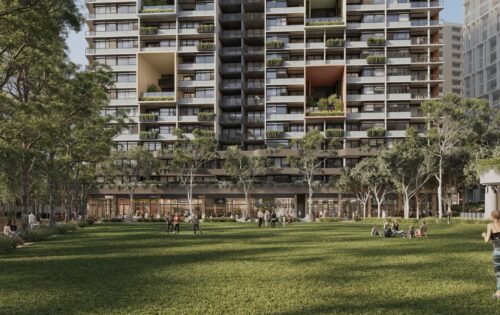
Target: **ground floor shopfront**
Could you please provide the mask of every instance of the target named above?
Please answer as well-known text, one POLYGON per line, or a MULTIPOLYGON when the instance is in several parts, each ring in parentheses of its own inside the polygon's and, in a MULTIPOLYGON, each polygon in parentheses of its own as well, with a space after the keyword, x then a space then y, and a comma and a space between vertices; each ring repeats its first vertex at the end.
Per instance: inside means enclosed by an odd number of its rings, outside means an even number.
MULTIPOLYGON (((251 217, 256 217, 258 211, 267 211, 299 218, 306 217, 308 204, 306 194, 295 194, 291 195, 283 194, 273 196, 263 194, 252 196, 250 200, 250 208, 247 212, 247 205, 244 197, 239 195, 219 194, 201 194, 193 197, 193 209, 208 217, 233 217, 238 218, 250 212, 251 217)), ((134 196, 132 209, 130 196, 123 194, 96 195, 89 197, 87 215, 99 218, 111 218, 116 217, 121 218, 131 216, 137 218, 162 218, 167 214, 177 213, 186 214, 190 211, 188 201, 183 195, 153 194, 138 194, 134 196)), ((313 199, 313 212, 315 217, 333 217, 341 219, 351 219, 355 216, 359 217, 365 215, 363 207, 353 196, 334 193, 328 194, 317 194, 313 199)), ((421 216, 426 216, 430 213, 435 213, 435 201, 432 194, 420 199, 418 207, 414 202, 411 206, 413 217, 417 208, 420 209, 421 216)), ((390 196, 383 205, 382 209, 387 216, 402 216, 402 202, 395 196, 390 196)), ((376 204, 367 205, 366 216, 378 216, 376 204)))

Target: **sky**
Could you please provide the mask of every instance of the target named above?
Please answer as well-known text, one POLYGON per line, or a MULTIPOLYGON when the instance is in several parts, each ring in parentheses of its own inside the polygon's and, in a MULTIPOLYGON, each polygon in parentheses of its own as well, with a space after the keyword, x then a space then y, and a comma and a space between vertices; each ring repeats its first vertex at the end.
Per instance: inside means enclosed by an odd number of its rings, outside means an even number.
MULTIPOLYGON (((87 61, 85 55, 85 49, 88 45, 85 39, 85 33, 87 30, 87 26, 82 24, 82 31, 78 33, 72 32, 69 35, 67 39, 67 43, 69 55, 71 60, 77 64, 86 65, 87 61)), ((444 9, 441 13, 441 19, 446 22, 463 23, 463 0, 444 0, 444 9)), ((86 15, 86 9, 83 3, 83 0, 78 0, 82 12, 86 15)))

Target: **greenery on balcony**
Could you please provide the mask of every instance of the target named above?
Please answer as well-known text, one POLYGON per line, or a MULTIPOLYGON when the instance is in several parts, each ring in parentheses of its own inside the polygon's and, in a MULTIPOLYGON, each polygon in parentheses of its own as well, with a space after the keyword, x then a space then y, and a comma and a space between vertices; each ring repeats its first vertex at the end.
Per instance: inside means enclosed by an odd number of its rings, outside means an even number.
POLYGON ((284 46, 284 42, 279 40, 271 40, 266 42, 266 47, 269 49, 282 49, 284 46))
POLYGON ((281 58, 274 58, 272 59, 267 59, 267 63, 266 61, 267 66, 282 66, 284 62, 285 61, 281 58))
POLYGON ((325 45, 326 43, 326 47, 344 47, 345 43, 344 39, 337 38, 335 39, 327 39, 325 45))
POLYGON ((384 56, 379 56, 371 55, 366 58, 368 64, 384 64, 386 60, 386 57, 384 56))
POLYGON ((215 49, 215 44, 212 42, 201 42, 197 44, 197 49, 201 51, 211 51, 215 49))
POLYGON ((340 21, 336 20, 337 21, 331 20, 333 21, 310 21, 306 22, 306 25, 309 26, 328 26, 339 25, 343 25, 345 24, 344 21, 340 21))
POLYGON ((148 13, 152 14, 159 13, 168 13, 175 12, 175 9, 173 8, 147 8, 147 7, 141 9, 140 13, 144 13, 148 14, 148 13))
POLYGON ((197 31, 199 33, 213 33, 215 30, 215 25, 213 24, 200 24, 199 26, 198 24, 197 31))
POLYGON ((140 34, 143 35, 154 35, 158 33, 159 27, 157 26, 144 26, 140 27, 140 34))
POLYGON ((367 42, 368 46, 381 46, 385 45, 386 40, 383 38, 368 38, 367 42))
POLYGON ((485 173, 491 170, 493 170, 499 173, 500 173, 500 157, 497 157, 489 159, 481 160, 478 163, 477 170, 479 174, 480 175, 485 173))
POLYGON ((155 84, 150 84, 147 88, 147 92, 151 93, 155 93, 160 92, 160 91, 159 87, 155 84))
POLYGON ((144 96, 140 97, 139 101, 172 101, 175 99, 174 96, 144 96))
POLYGON ((371 128, 367 130, 367 136, 370 137, 381 137, 385 135, 385 129, 381 128, 371 128))
POLYGON ((344 116, 344 108, 343 101, 338 98, 336 94, 333 94, 326 98, 320 98, 317 103, 312 97, 307 97, 306 104, 309 109, 306 113, 306 116, 344 116))
POLYGON ((199 112, 198 111, 197 116, 198 121, 213 121, 215 116, 215 113, 211 112, 199 112))
POLYGON ((345 112, 341 111, 327 110, 328 111, 315 110, 311 110, 306 112, 306 116, 343 116, 345 112))
POLYGON ((344 130, 342 129, 327 129, 325 132, 325 136, 329 138, 339 137, 343 137, 344 135, 344 130))
POLYGON ((141 131, 139 135, 139 138, 142 140, 153 140, 157 138, 158 134, 158 132, 156 131, 141 131))
POLYGON ((153 113, 142 113, 144 114, 140 114, 139 118, 141 122, 153 122, 157 120, 157 115, 153 113))
POLYGON ((281 138, 283 137, 285 132, 282 130, 270 130, 266 131, 266 137, 269 138, 281 138))

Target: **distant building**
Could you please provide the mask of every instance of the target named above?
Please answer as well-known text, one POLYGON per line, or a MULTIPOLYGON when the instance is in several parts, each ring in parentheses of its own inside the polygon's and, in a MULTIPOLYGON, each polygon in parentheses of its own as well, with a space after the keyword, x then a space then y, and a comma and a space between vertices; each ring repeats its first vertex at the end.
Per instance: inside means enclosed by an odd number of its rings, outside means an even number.
POLYGON ((454 23, 445 23, 443 29, 443 58, 444 62, 443 69, 443 76, 444 80, 443 89, 443 94, 454 93, 459 95, 463 95, 463 38, 462 31, 463 25, 454 23))
POLYGON ((500 107, 500 87, 497 82, 500 80, 498 66, 500 60, 498 55, 499 45, 498 45, 500 29, 500 0, 464 0, 464 11, 465 21, 463 31, 464 67, 464 94, 468 97, 483 98, 487 99, 492 106, 500 107))

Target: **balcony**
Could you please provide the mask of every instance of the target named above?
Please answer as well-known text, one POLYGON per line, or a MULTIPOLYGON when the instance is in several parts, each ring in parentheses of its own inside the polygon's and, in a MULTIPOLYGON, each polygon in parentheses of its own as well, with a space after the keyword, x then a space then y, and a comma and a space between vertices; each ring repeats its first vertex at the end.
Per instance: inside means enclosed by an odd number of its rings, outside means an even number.
POLYGON ((387 118, 392 119, 408 119, 412 118, 412 114, 409 110, 405 112, 388 112, 387 114, 387 118))
POLYGON ((270 85, 301 85, 305 84, 305 82, 304 78, 280 78, 276 79, 267 79, 267 84, 270 85))
POLYGON ((161 17, 171 15, 175 15, 176 11, 175 5, 159 5, 157 6, 143 6, 139 11, 139 17, 143 18, 150 17, 161 17))
POLYGON ((134 54, 138 51, 137 47, 133 47, 135 48, 117 48, 113 49, 109 48, 87 48, 86 50, 86 54, 89 55, 104 55, 125 54, 134 54))
POLYGON ((171 102, 175 101, 175 92, 144 92, 138 101, 143 102, 171 102))
POLYGON ((267 121, 303 121, 304 119, 304 114, 267 114, 266 117, 267 121))
POLYGON ((385 5, 383 4, 363 4, 359 5, 347 5, 347 11, 349 12, 353 12, 372 11, 381 11, 385 10, 385 5))
POLYGON ((357 113, 348 113, 346 118, 348 119, 346 120, 381 120, 386 118, 386 116, 384 112, 359 112, 357 113))
POLYGON ((178 16, 181 17, 214 17, 215 15, 215 11, 216 10, 207 8, 202 10, 201 9, 195 10, 181 10, 178 12, 178 16))
POLYGON ((191 98, 182 98, 178 99, 178 104, 181 105, 189 105, 208 104, 214 104, 215 100, 213 97, 207 98, 198 97, 195 97, 191 98))
POLYGON ((182 115, 178 117, 178 121, 181 122, 197 123, 198 122, 198 118, 197 115, 182 115))
POLYGON ((319 18, 306 18, 305 21, 306 26, 311 27, 334 27, 345 26, 345 22, 343 18, 341 17, 323 17, 319 18))
POLYGON ((267 7, 267 14, 283 14, 300 15, 305 13, 305 10, 303 6, 289 7, 284 6, 282 7, 267 7))
POLYGON ((273 26, 268 26, 267 29, 268 32, 299 32, 304 31, 304 25, 302 24, 295 24, 291 25, 287 25, 273 26))
POLYGON ((412 77, 409 75, 392 75, 387 77, 387 81, 393 83, 407 82, 411 82, 412 81, 412 77))
POLYGON ((137 16, 135 12, 131 13, 91 13, 87 15, 87 20, 91 21, 96 20, 136 20, 137 16))
POLYGON ((384 22, 380 23, 348 23, 347 25, 347 29, 350 30, 362 30, 381 29, 385 29, 386 26, 384 22))
POLYGON ((182 81, 178 81, 178 87, 182 88, 201 87, 212 87, 215 85, 215 81, 213 80, 180 80, 182 81))
POLYGON ((241 13, 223 13, 219 15, 219 20, 222 22, 236 22, 241 21, 243 17, 241 13))
POLYGON ((411 98, 411 94, 409 93, 399 92, 393 93, 389 92, 387 95, 387 100, 393 101, 397 101, 410 100, 411 98))
POLYGON ((235 116, 233 115, 228 115, 222 114, 220 117, 219 121, 221 124, 228 125, 240 125, 242 121, 242 116, 240 115, 235 116))
POLYGON ((347 97, 347 101, 350 102, 356 102, 375 101, 384 101, 386 96, 384 95, 386 94, 348 94, 347 97))
POLYGON ((114 85, 115 88, 122 89, 135 89, 137 83, 135 82, 115 82, 114 85))
POLYGON ((129 31, 87 31, 86 33, 86 37, 89 38, 97 38, 116 37, 135 37, 139 34, 137 30, 131 30, 129 31))
POLYGON ((411 40, 388 40, 387 42, 387 46, 390 47, 406 46, 410 46, 412 45, 411 40))
POLYGON ((152 45, 141 47, 140 51, 143 52, 175 52, 176 50, 176 46, 171 46, 163 45, 160 43, 152 45))
POLYGON ((109 105, 112 106, 122 106, 137 105, 137 99, 128 98, 126 99, 112 99, 109 101, 109 105))
POLYGON ((358 77, 348 76, 347 79, 347 83, 350 84, 357 84, 376 83, 384 83, 385 81, 385 76, 374 76, 358 77))
POLYGON ((305 132, 285 132, 283 137, 287 138, 296 139, 300 139, 304 137, 305 136, 305 132))
POLYGON ((305 96, 303 95, 296 95, 298 96, 292 95, 294 96, 268 96, 267 98, 267 102, 270 103, 303 103, 305 100, 305 96))
POLYGON ((178 70, 209 70, 214 69, 215 63, 182 63, 178 64, 178 70))

